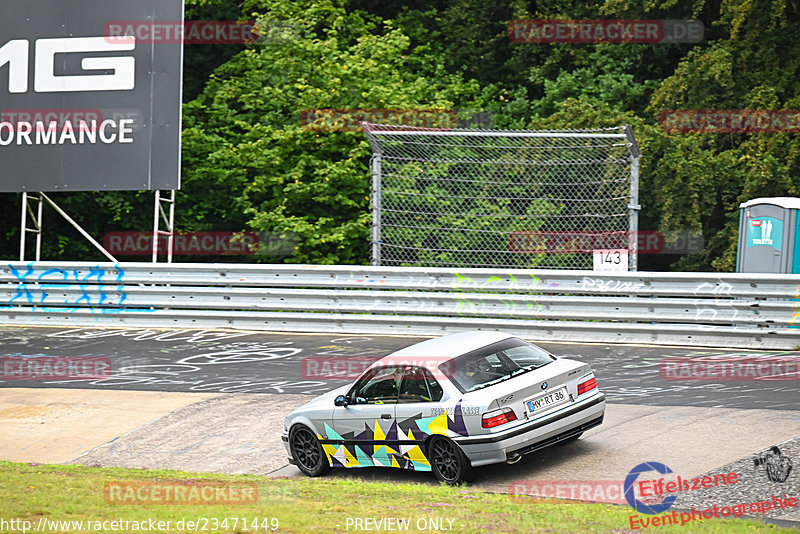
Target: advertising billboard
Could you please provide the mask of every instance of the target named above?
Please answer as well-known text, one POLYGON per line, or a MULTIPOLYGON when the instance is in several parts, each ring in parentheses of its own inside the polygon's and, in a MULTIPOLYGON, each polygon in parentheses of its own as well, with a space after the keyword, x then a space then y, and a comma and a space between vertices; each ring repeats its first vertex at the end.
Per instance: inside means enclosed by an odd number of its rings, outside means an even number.
POLYGON ((123 20, 156 24, 161 20, 180 21, 183 17, 183 0, 4 0, 4 13, 0 20, 0 192, 136 190, 178 189, 180 185, 180 158, 182 47, 180 40, 160 43, 131 36, 109 35, 108 22, 123 20))

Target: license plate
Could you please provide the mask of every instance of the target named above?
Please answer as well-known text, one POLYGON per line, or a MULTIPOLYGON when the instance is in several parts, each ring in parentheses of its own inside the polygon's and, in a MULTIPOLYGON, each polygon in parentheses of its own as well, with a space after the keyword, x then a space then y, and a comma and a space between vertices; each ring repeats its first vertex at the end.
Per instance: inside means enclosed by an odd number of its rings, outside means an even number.
POLYGON ((566 387, 561 387, 561 388, 531 400, 527 401, 527 405, 530 412, 542 411, 562 403, 568 400, 566 391, 566 387))

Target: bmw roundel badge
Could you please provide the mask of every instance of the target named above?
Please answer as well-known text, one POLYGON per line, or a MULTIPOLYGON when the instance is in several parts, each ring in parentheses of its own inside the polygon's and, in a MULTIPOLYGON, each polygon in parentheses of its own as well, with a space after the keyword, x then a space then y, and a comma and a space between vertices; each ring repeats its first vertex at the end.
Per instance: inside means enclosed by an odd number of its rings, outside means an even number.
POLYGON ((547 382, 543 382, 541 385, 541 389, 543 390, 547 388, 548 386, 547 382))

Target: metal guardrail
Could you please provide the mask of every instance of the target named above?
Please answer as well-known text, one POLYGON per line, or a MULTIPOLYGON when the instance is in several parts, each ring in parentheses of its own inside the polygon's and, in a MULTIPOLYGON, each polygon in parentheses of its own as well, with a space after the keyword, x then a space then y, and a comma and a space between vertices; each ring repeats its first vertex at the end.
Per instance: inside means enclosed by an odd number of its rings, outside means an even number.
POLYGON ((332 332, 374 334, 436 335, 467 329, 503 330, 532 340, 643 343, 791 349, 800 345, 800 287, 800 275, 709 273, 597 273, 592 271, 518 270, 291 265, 12 262, 0 265, 0 323, 19 325, 44 325, 227 328, 297 332, 332 332))

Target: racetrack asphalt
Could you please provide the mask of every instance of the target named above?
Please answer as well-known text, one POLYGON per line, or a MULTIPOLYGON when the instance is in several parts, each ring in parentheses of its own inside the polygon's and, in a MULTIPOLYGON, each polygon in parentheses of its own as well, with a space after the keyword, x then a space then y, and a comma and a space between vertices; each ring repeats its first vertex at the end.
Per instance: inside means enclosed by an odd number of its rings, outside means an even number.
MULTIPOLYGON (((89 380, 0 380, 0 458, 9 460, 152 468, 164 467, 194 471, 299 476, 296 469, 287 465, 280 437, 284 415, 310 398, 352 380, 330 380, 308 375, 307 358, 377 358, 422 339, 409 337, 276 334, 229 331, 0 327, 0 356, 88 356, 109 358, 112 368, 111 376, 89 380)), ((608 400, 605 424, 586 433, 578 442, 545 449, 512 465, 497 465, 479 469, 476 484, 487 490, 513 493, 536 481, 622 481, 634 465, 649 461, 660 461, 687 478, 729 468, 746 471, 753 480, 737 498, 745 499, 771 491, 800 496, 800 391, 796 381, 688 382, 662 380, 658 370, 661 359, 717 355, 795 358, 799 353, 620 345, 547 343, 542 345, 558 356, 574 357, 591 365, 608 400), (783 483, 766 482, 752 461, 774 444, 793 456, 795 469, 783 483)), ((433 483, 431 474, 371 469, 334 471, 332 476, 433 483)), ((800 521, 797 511, 771 516, 800 521)))
MULTIPOLYGON (((424 339, 399 336, 354 336, 330 334, 258 333, 239 331, 0 327, 0 356, 108 357, 112 367, 111 376, 94 380, 0 380, 0 387, 46 387, 177 392, 230 393, 284 393, 316 395, 352 381, 323 378, 308 374, 307 360, 353 358, 359 363, 367 362, 424 339)), ((697 382, 662 379, 659 370, 663 358, 732 357, 800 358, 800 352, 780 351, 755 351, 677 347, 596 344, 540 343, 557 356, 577 359, 591 365, 609 402, 655 406, 686 406, 776 410, 797 409, 800 402, 798 381, 753 381, 697 382)))

